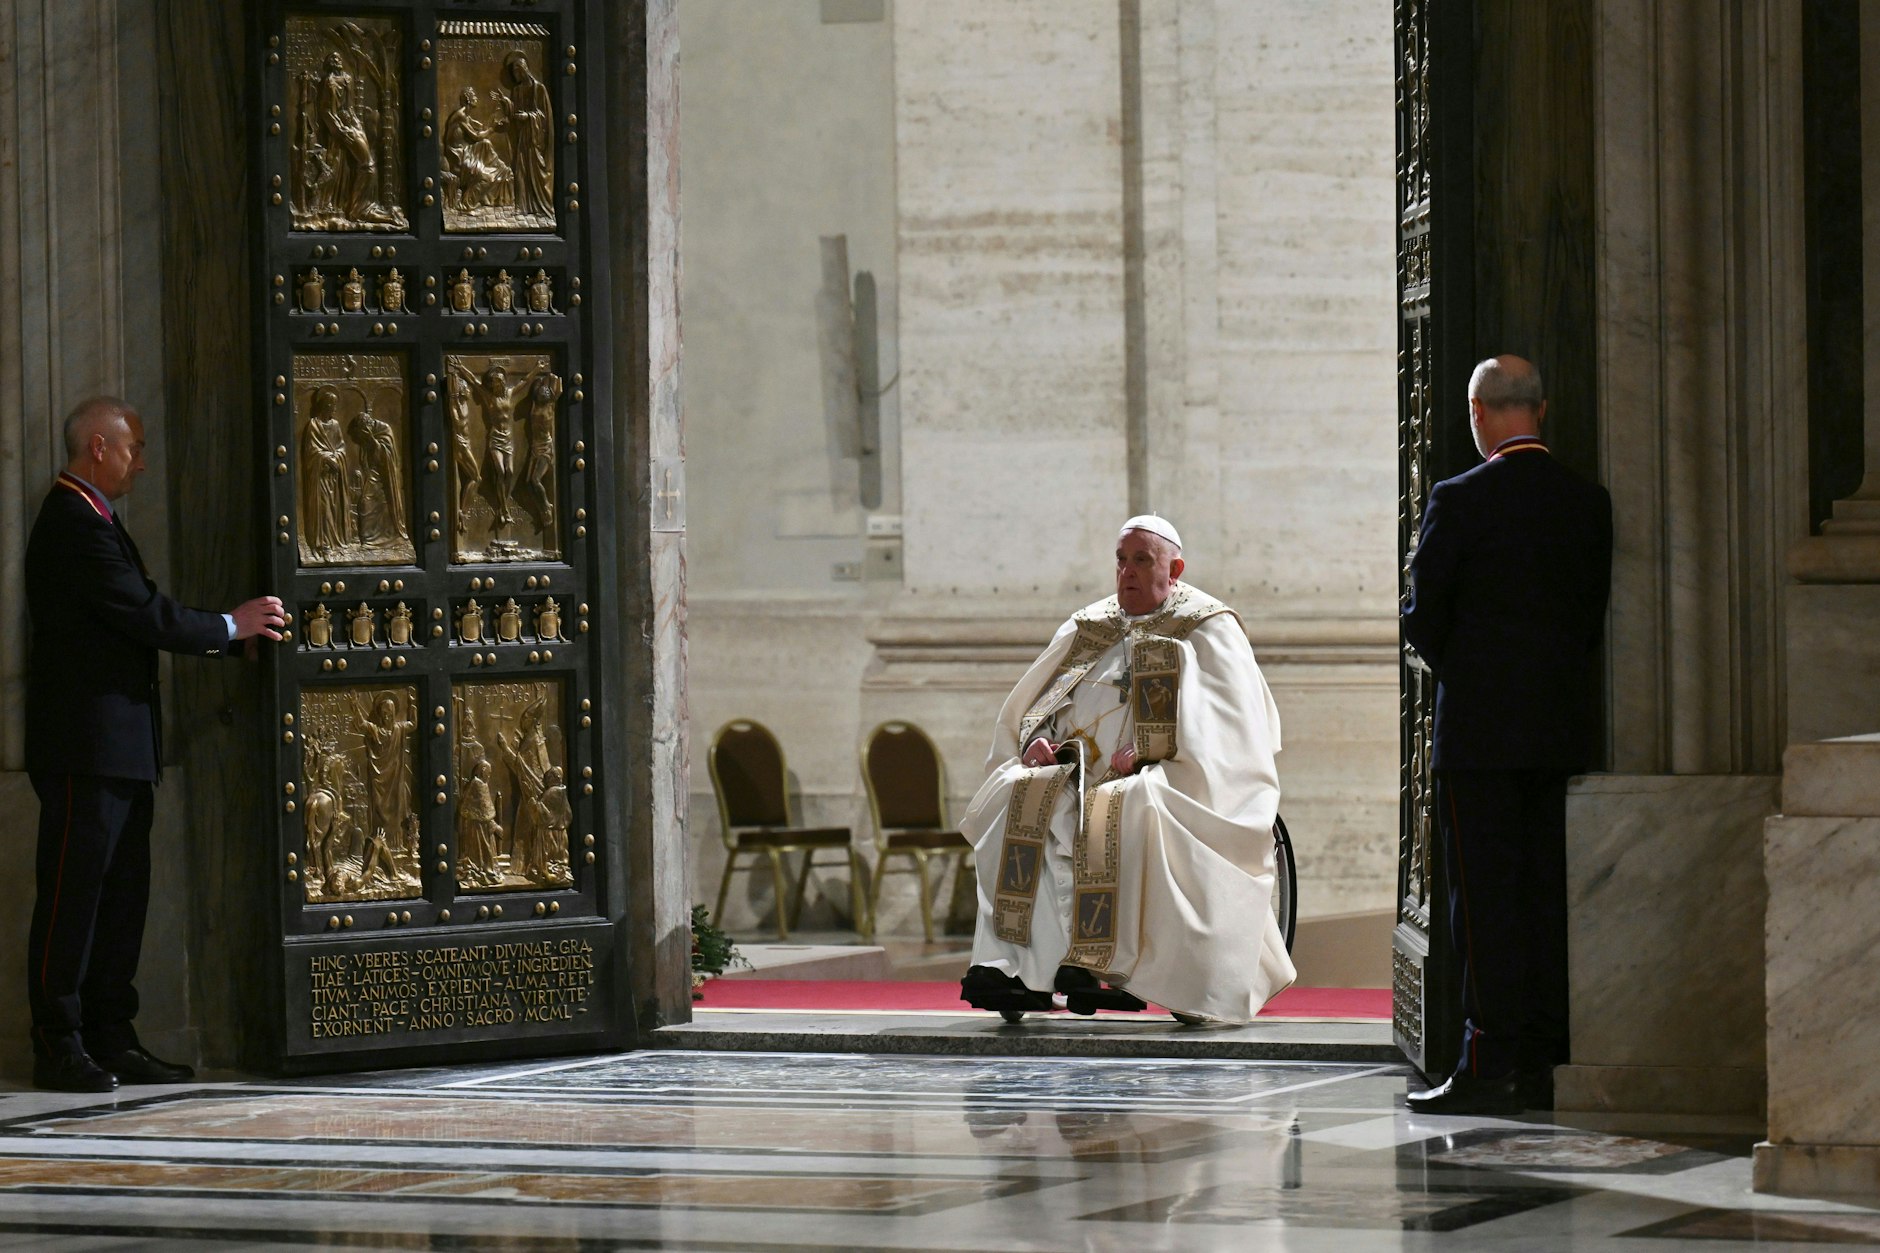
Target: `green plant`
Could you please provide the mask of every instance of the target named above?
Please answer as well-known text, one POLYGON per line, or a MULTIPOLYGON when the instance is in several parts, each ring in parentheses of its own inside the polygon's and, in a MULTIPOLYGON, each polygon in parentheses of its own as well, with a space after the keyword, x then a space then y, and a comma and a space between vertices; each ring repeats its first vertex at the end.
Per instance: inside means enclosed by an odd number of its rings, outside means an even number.
POLYGON ((699 990, 709 979, 722 974, 727 968, 739 965, 748 966, 749 962, 738 951, 728 933, 711 921, 707 907, 699 903, 693 907, 691 918, 692 941, 691 952, 691 976, 694 1000, 702 997, 699 990))

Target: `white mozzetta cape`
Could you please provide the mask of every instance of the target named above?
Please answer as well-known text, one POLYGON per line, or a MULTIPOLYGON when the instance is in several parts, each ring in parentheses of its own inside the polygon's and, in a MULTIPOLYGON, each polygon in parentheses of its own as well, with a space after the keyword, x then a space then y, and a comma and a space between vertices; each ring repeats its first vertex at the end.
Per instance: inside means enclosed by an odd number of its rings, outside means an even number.
MULTIPOLYGON (((1113 947, 1095 973, 1166 1009, 1243 1023, 1296 977, 1272 908, 1274 873, 1272 829, 1280 795, 1274 757, 1281 745, 1278 712, 1236 614, 1204 594, 1179 584, 1176 592, 1201 605, 1204 618, 1173 645, 1181 654, 1175 754, 1104 787, 1120 816, 1116 846, 1113 947)), ((1079 633, 1079 620, 1127 623, 1128 632, 1092 665, 1061 706, 1087 708, 1090 700, 1118 703, 1117 689, 1101 681, 1119 671, 1134 641, 1155 619, 1123 619, 1111 597, 1067 621, 1004 702, 985 780, 960 823, 975 852, 979 910, 972 964, 992 966, 1040 991, 1049 991, 1070 950, 1076 885, 1072 861, 1081 819, 1074 785, 1059 791, 1050 817, 1026 944, 1000 938, 994 914, 1008 810, 1023 776, 1021 724, 1047 686, 1058 680, 1079 633)), ((1103 757, 1091 762, 1086 786, 1093 790, 1107 769, 1107 754, 1131 738, 1132 707, 1104 721, 1098 743, 1103 757)))

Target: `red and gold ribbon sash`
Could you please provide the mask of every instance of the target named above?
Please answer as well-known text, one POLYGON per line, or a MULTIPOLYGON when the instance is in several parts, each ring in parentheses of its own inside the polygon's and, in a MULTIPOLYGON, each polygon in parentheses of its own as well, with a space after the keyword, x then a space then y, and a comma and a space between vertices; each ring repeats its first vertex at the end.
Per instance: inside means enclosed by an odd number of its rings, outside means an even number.
POLYGON ((1488 460, 1493 461, 1513 453, 1532 451, 1549 452, 1546 444, 1536 436, 1518 436, 1502 442, 1489 455, 1488 460))
POLYGON ((110 521, 112 516, 109 510, 101 504, 94 491, 63 472, 55 480, 56 485, 80 495, 93 510, 103 519, 110 521))

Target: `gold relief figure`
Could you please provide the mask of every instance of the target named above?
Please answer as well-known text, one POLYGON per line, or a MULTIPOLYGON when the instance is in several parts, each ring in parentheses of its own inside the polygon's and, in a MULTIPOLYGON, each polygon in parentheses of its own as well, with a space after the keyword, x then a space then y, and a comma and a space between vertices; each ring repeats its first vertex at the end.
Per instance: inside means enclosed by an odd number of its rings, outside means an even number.
POLYGON ((481 407, 485 431, 484 455, 480 471, 480 488, 495 510, 494 524, 498 532, 513 525, 510 487, 513 465, 513 421, 517 402, 530 379, 511 384, 503 364, 493 362, 479 380, 453 362, 450 367, 470 382, 472 391, 481 407))
POLYGON ((448 415, 451 435, 453 472, 459 485, 457 496, 457 510, 460 516, 468 510, 479 484, 478 462, 471 444, 470 431, 471 384, 461 371, 447 372, 446 386, 448 415))
POLYGON ((452 428, 453 562, 464 563, 558 558, 554 516, 556 494, 554 444, 555 409, 561 386, 547 355, 514 353, 472 357, 451 354, 446 359, 452 428), (518 421, 528 423, 528 450, 518 469, 518 421))
POLYGON ((552 225, 554 218, 553 162, 553 106, 548 87, 536 76, 526 54, 518 49, 504 58, 503 74, 507 90, 504 126, 510 131, 516 186, 516 205, 520 216, 545 219, 552 225))
POLYGON ((573 821, 560 728, 563 690, 558 682, 459 682, 454 689, 456 739, 454 759, 458 771, 457 820, 459 878, 468 886, 509 890, 538 889, 572 885, 567 836, 573 821), (486 736, 497 751, 493 759, 481 736, 486 736))
POLYGON ((359 490, 357 498, 361 536, 394 537, 409 543, 410 537, 397 437, 390 424, 377 416, 367 398, 347 429, 359 453, 359 490))
POLYGON ((337 388, 326 384, 315 389, 300 439, 300 512, 304 522, 301 531, 302 559, 324 563, 342 560, 352 541, 349 459, 344 433, 337 418, 340 397, 337 388))
POLYGON ((299 282, 298 292, 300 310, 309 313, 321 313, 325 311, 325 281, 322 272, 315 267, 302 275, 299 282))
POLYGON ((310 900, 322 899, 334 865, 346 853, 345 760, 334 742, 324 741, 310 733, 304 737, 303 763, 306 791, 304 811, 305 845, 303 879, 310 900))
POLYGON ((404 602, 399 601, 388 618, 386 626, 386 634, 390 643, 397 646, 405 646, 410 644, 413 636, 413 618, 411 610, 404 602))
POLYGON ((553 313, 553 288, 552 281, 544 269, 538 269, 536 273, 529 278, 527 288, 528 307, 532 313, 553 313))
POLYGON ((545 534, 552 533, 554 526, 554 459, 556 412, 563 385, 559 375, 544 371, 535 375, 526 399, 529 442, 527 460, 516 488, 517 499, 534 515, 539 530, 545 534))
POLYGON ((394 267, 379 282, 379 298, 381 310, 387 313, 405 311, 405 292, 402 277, 399 270, 394 267))
POLYGON ((350 269, 340 289, 340 304, 343 312, 352 313, 361 312, 364 306, 364 284, 356 267, 350 269))
POLYGON ((451 285, 450 294, 451 308, 456 312, 462 313, 474 311, 475 306, 475 289, 474 284, 466 269, 461 269, 451 285))
POLYGON ((514 288, 510 277, 505 270, 499 269, 498 275, 488 290, 490 305, 493 312, 506 313, 514 310, 514 288))
POLYGON ((478 116, 480 101, 475 87, 466 85, 459 94, 459 103, 446 120, 441 136, 441 176, 448 229, 460 229, 449 224, 453 218, 472 219, 481 211, 508 207, 514 203, 514 176, 510 165, 501 158, 492 139, 495 124, 478 116))
MULTIPOLYGON (((555 785, 550 772, 559 773, 551 760, 544 726, 545 692, 521 707, 514 736, 506 740, 498 733, 498 745, 516 783, 519 799, 513 820, 510 867, 519 867, 531 883, 566 885, 566 849, 560 855, 561 877, 553 871, 558 860, 550 846, 553 836, 549 823, 553 802, 548 790, 555 785)), ((565 791, 560 798, 565 808, 565 791)))
POLYGON ((332 636, 331 613, 322 602, 309 612, 305 627, 305 637, 309 647, 326 648, 331 644, 332 636))
POLYGON ((446 20, 439 23, 437 99, 451 103, 438 137, 444 224, 446 232, 512 230, 543 231, 555 228, 554 179, 555 130, 552 92, 537 70, 549 64, 548 29, 540 24, 495 20, 446 20))
POLYGON ((412 898, 421 893, 420 821, 414 801, 417 690, 412 686, 384 688, 307 687, 301 692, 300 713, 306 793, 304 819, 306 854, 302 878, 309 903, 412 898))
POLYGON ((535 608, 535 637, 541 641, 553 641, 565 639, 561 630, 560 608, 555 598, 550 597, 535 608))
POLYGON ((391 354, 302 353, 295 356, 293 369, 298 458, 297 477, 301 564, 310 566, 407 564, 415 561, 408 506, 409 461, 405 367, 402 356, 391 354))
POLYGON ((462 785, 457 804, 458 860, 458 880, 468 887, 501 887, 503 875, 499 859, 499 846, 505 832, 496 820, 497 810, 490 782, 493 772, 491 762, 480 756, 473 765, 471 775, 462 785))
MULTIPOLYGON (((413 816, 412 785, 413 766, 410 740, 417 723, 391 694, 377 694, 375 704, 355 693, 352 699, 367 752, 369 800, 367 838, 390 850, 396 837, 404 834, 409 816, 413 816)), ((365 881, 370 881, 369 873, 362 872, 365 881)))
POLYGON ((533 822, 538 830, 535 850, 541 879, 568 886, 573 882, 569 864, 568 832, 573 820, 562 768, 551 765, 542 775, 542 786, 534 801, 533 822))
POLYGON ((289 80, 291 222, 296 230, 404 230, 409 225, 403 204, 399 65, 402 57, 402 38, 397 21, 384 18, 324 18, 302 15, 288 18, 287 39, 289 80))
POLYGON ((473 776, 475 763, 488 757, 487 751, 480 738, 476 705, 467 700, 462 690, 453 692, 453 703, 456 713, 456 729, 454 741, 454 768, 459 781, 466 780, 473 776))
POLYGON ((364 601, 355 608, 347 612, 350 642, 357 647, 370 647, 374 641, 376 633, 376 618, 374 610, 364 601))
POLYGON ((483 609, 474 598, 459 609, 458 624, 459 637, 462 642, 475 644, 483 639, 484 625, 483 609))
POLYGON ((517 603, 513 598, 509 598, 499 607, 496 627, 498 638, 504 642, 515 642, 521 635, 521 612, 517 603))

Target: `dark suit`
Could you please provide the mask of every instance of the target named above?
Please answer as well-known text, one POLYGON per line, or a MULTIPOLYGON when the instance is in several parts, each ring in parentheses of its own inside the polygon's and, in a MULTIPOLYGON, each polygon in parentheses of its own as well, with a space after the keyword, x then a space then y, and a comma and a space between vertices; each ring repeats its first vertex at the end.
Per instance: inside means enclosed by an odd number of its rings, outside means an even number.
POLYGON ((1592 750, 1596 659, 1609 592, 1612 536, 1610 496, 1561 465, 1535 441, 1507 441, 1490 460, 1431 489, 1411 570, 1411 595, 1402 617, 1404 637, 1433 670, 1438 682, 1432 760, 1437 818, 1443 837, 1453 935, 1464 960, 1465 1048, 1457 1070, 1492 1079, 1516 1070, 1538 1072, 1567 1060, 1565 796, 1568 777, 1586 768, 1592 750))
POLYGON ((85 1050, 104 1057, 134 1045, 135 977, 147 905, 152 788, 160 773, 160 710, 157 677, 157 650, 216 657, 229 651, 229 629, 223 615, 181 606, 160 593, 145 572, 136 547, 108 504, 63 473, 42 505, 26 549, 25 580, 32 635, 27 698, 27 766, 41 803, 36 900, 28 946, 28 983, 35 1052, 42 1057, 85 1050))

